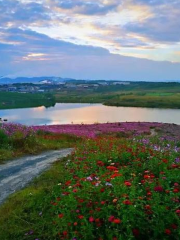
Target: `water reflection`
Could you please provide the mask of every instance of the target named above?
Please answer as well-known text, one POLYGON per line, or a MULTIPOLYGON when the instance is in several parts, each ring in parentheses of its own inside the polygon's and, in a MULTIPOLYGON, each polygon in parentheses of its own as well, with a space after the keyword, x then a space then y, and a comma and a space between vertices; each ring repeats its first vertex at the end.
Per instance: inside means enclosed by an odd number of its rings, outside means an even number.
POLYGON ((0 117, 6 119, 10 122, 22 123, 27 125, 60 124, 81 123, 91 123, 100 122, 98 123, 110 122, 139 121, 173 123, 180 124, 180 110, 176 109, 151 109, 145 108, 123 107, 112 107, 104 106, 100 104, 56 104, 55 107, 46 108, 44 107, 22 109, 0 110, 0 117))

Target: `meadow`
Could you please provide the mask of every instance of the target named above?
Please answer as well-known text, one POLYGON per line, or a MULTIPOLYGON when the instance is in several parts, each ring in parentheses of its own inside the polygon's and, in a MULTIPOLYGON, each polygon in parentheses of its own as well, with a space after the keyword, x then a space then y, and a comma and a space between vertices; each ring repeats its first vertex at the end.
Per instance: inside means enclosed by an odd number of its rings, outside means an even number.
POLYGON ((65 159, 54 164, 51 169, 44 173, 25 189, 13 195, 0 209, 0 239, 44 240, 59 239, 84 240, 133 240, 137 239, 158 240, 178 240, 180 236, 180 177, 179 173, 180 163, 180 128, 176 125, 153 123, 116 123, 111 124, 76 125, 33 127, 34 134, 46 134, 46 138, 57 138, 63 134, 82 139, 76 145, 74 153, 65 159))

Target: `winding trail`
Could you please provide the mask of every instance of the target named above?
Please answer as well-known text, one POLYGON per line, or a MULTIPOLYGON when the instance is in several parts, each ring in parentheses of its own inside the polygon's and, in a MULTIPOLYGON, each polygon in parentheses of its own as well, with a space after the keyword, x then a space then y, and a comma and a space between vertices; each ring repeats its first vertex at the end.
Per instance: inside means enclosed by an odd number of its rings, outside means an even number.
POLYGON ((26 186, 34 177, 38 176, 41 172, 50 167, 51 164, 59 159, 67 156, 72 153, 74 149, 70 148, 66 149, 64 149, 55 151, 51 151, 40 154, 41 155, 23 157, 16 160, 10 161, 3 165, 0 165, 0 204, 2 204, 9 195, 26 186))

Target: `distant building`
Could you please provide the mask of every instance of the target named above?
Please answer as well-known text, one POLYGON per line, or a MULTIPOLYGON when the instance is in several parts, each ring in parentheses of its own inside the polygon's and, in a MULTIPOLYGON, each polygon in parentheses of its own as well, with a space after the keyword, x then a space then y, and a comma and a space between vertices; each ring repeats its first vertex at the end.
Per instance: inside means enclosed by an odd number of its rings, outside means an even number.
POLYGON ((110 84, 106 82, 98 82, 99 85, 104 86, 108 86, 110 84))
POLYGON ((129 85, 131 83, 129 82, 113 82, 112 85, 129 85))
POLYGON ((8 91, 11 92, 15 92, 17 89, 17 87, 8 87, 8 91))
POLYGON ((75 89, 77 86, 78 85, 72 84, 66 84, 67 89, 68 88, 75 89))

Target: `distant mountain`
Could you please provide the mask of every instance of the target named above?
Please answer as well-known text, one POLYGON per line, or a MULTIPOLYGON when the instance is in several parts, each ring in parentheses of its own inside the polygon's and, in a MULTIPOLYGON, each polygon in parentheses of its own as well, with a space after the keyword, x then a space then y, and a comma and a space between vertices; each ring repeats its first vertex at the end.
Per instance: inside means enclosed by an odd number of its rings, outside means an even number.
POLYGON ((12 78, 4 77, 0 77, 0 84, 5 84, 22 83, 37 83, 45 81, 58 82, 69 81, 76 80, 74 79, 69 78, 53 77, 49 77, 43 76, 45 77, 22 77, 12 78))

